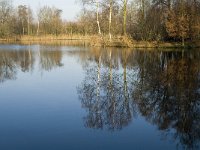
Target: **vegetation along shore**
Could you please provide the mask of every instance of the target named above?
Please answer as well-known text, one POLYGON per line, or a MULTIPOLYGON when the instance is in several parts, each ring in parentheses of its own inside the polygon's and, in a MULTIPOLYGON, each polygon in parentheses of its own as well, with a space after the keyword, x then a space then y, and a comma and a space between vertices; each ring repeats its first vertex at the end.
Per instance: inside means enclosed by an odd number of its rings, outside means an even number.
POLYGON ((12 6, 12 1, 8 0, 0 0, 0 16, 1 20, 0 29, 0 42, 27 42, 32 43, 41 42, 45 43, 57 40, 75 40, 86 41, 87 45, 94 46, 117 47, 159 48, 196 47, 200 47, 200 0, 122 0, 124 1, 116 0, 79 0, 78 5, 82 5, 82 10, 78 15, 77 19, 73 21, 69 21, 62 19, 62 10, 56 7, 42 6, 35 12, 28 6, 24 5, 20 5, 17 7, 12 6))

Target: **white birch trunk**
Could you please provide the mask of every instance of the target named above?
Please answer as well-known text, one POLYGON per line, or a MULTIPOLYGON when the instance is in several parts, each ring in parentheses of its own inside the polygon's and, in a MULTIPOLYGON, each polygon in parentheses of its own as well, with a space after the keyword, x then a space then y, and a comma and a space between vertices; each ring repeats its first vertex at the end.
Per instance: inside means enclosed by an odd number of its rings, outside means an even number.
POLYGON ((110 0, 110 6, 109 19, 109 38, 111 42, 112 37, 111 32, 112 18, 112 10, 113 4, 113 0, 110 0))
POLYGON ((100 1, 96 0, 96 16, 98 29, 98 32, 101 36, 101 31, 99 19, 99 2, 100 1))
POLYGON ((40 23, 38 19, 37 31, 37 37, 39 35, 39 31, 40 23))

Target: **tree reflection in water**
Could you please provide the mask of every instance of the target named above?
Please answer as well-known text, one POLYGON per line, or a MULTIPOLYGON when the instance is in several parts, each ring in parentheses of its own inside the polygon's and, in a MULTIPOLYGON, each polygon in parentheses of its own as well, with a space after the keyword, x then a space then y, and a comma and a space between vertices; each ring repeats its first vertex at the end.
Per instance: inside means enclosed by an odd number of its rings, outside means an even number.
POLYGON ((3 82, 7 80, 11 80, 16 79, 16 75, 19 67, 23 72, 28 72, 33 69, 34 58, 32 58, 32 52, 30 51, 10 51, 4 50, 6 51, 0 51, 0 81, 3 82))
POLYGON ((144 117, 149 123, 156 125, 161 132, 167 135, 172 135, 178 145, 180 144, 186 149, 197 149, 200 141, 200 57, 200 53, 191 51, 189 52, 149 52, 125 50, 111 50, 93 49, 86 53, 79 53, 85 72, 85 78, 81 85, 78 88, 78 92, 82 105, 87 111, 88 115, 84 118, 86 127, 98 129, 106 128, 112 130, 121 129, 129 124, 133 120, 136 113, 144 117))
POLYGON ((40 48, 43 49, 39 51, 40 59, 40 66, 41 70, 49 71, 55 68, 63 66, 62 62, 61 64, 62 56, 62 51, 53 49, 54 50, 52 50, 47 47, 47 48, 45 47, 40 48))
POLYGON ((199 86, 200 80, 199 75, 200 71, 199 60, 199 53, 171 53, 169 52, 164 54, 161 52, 160 57, 161 58, 150 55, 143 60, 139 60, 138 66, 139 64, 140 72, 138 78, 138 80, 135 85, 136 87, 133 92, 134 100, 137 104, 140 113, 149 121, 154 124, 158 126, 159 130, 163 131, 168 132, 168 129, 174 129, 174 138, 179 139, 179 142, 186 148, 195 148, 198 144, 200 137, 200 95, 199 91, 200 85, 199 86))
MULTIPOLYGON (((82 83, 78 86, 77 90, 83 107, 87 112, 84 122, 86 127, 97 129, 107 129, 112 131, 119 130, 133 122, 136 115, 142 116, 149 122, 157 127, 165 135, 172 136, 178 144, 185 149, 197 149, 200 141, 200 56, 200 52, 196 51, 161 52, 141 51, 136 51, 125 49, 100 49, 97 48, 86 51, 77 51, 68 52, 68 55, 77 55, 85 71, 85 77, 82 83)), ((59 50, 40 50, 37 52, 28 50, 14 51, 0 50, 0 82, 17 78, 17 71, 28 72, 33 71, 36 60, 38 60, 41 71, 49 71, 55 68, 63 66, 62 62, 63 52, 59 50)))
POLYGON ((49 71, 57 67, 60 67, 64 65, 61 63, 62 59, 62 51, 58 50, 39 50, 39 52, 38 53, 27 49, 28 50, 1 50, 0 53, 0 82, 3 82, 7 80, 13 80, 17 78, 17 73, 20 69, 23 72, 31 72, 34 68, 35 61, 39 54, 39 65, 41 66, 40 69, 42 71, 49 71))
POLYGON ((134 105, 131 100, 131 93, 130 88, 128 88, 129 84, 127 81, 128 75, 126 68, 128 67, 126 63, 127 58, 126 51, 124 51, 125 53, 119 63, 118 56, 114 56, 119 54, 111 50, 107 51, 103 51, 100 49, 95 49, 92 53, 87 56, 89 57, 81 57, 84 58, 88 58, 85 62, 84 68, 86 73, 86 77, 82 84, 78 87, 78 91, 83 107, 87 109, 88 113, 87 117, 85 119, 85 123, 87 127, 94 128, 102 128, 106 127, 110 130, 120 129, 125 126, 129 124, 132 119, 134 112, 134 105), (123 65, 123 71, 119 69, 121 61, 123 65), (92 61, 88 63, 87 61, 92 61))

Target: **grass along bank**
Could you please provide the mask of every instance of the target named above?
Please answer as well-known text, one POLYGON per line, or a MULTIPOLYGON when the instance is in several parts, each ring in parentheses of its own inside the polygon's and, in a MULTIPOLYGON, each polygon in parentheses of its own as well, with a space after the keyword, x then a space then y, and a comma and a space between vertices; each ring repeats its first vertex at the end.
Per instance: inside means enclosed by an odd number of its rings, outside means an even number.
MULTIPOLYGON (((0 43, 10 43, 31 44, 43 44, 64 45, 71 45, 82 46, 103 47, 118 47, 139 48, 183 48, 182 43, 180 42, 173 42, 153 41, 138 41, 134 40, 130 37, 126 36, 113 36, 110 40, 109 36, 88 35, 85 36, 76 34, 78 35, 61 35, 57 36, 53 35, 31 36, 15 36, 7 38, 0 39, 0 43)), ((189 48, 196 48, 200 47, 200 41, 195 41, 197 42, 186 42, 184 47, 189 48)))

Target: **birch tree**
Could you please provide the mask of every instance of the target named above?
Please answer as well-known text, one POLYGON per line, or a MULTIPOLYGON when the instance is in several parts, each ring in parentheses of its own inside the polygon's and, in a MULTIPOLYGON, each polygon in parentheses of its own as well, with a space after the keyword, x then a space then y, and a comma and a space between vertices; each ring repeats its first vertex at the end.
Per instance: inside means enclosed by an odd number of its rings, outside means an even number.
POLYGON ((124 35, 128 34, 126 33, 127 19, 127 4, 128 0, 124 0, 123 3, 123 35, 124 35))
POLYGON ((113 2, 113 0, 110 0, 110 4, 109 8, 110 6, 109 13, 109 35, 110 41, 112 37, 111 32, 112 18, 113 2))
POLYGON ((99 0, 82 0, 83 5, 86 5, 95 6, 96 12, 96 19, 98 30, 98 34, 101 35, 101 29, 100 25, 99 16, 100 2, 99 0))

